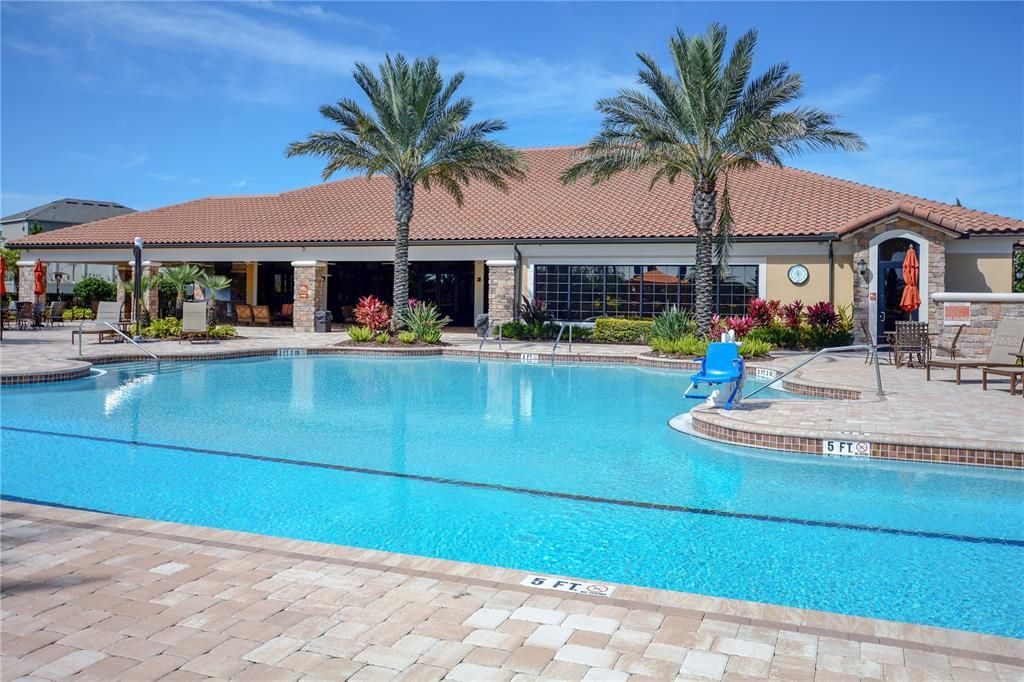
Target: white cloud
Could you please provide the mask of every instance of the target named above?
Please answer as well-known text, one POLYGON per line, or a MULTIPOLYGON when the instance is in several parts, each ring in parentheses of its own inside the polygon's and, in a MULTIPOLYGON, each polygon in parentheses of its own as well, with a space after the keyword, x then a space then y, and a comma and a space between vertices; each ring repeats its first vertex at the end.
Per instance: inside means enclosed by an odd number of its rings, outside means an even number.
POLYGON ((230 183, 230 187, 235 188, 242 188, 246 187, 248 183, 246 179, 242 179, 235 182, 230 183))
POLYGON ((844 110, 871 100, 882 94, 884 80, 881 74, 870 73, 857 80, 837 86, 818 94, 811 93, 807 95, 801 103, 814 106, 830 112, 842 114, 844 110))
POLYGON ((182 184, 197 185, 201 183, 201 181, 198 177, 185 176, 173 174, 149 173, 148 176, 156 180, 169 183, 182 184))
POLYGON ((0 194, 0 215, 5 216, 32 208, 68 196, 54 193, 23 192, 3 190, 0 194))
POLYGON ((150 158, 148 152, 142 151, 128 151, 116 149, 108 149, 102 154, 87 153, 68 151, 67 155, 72 159, 88 165, 95 171, 105 172, 129 169, 141 165, 150 158))
POLYGON ((250 6, 276 14, 314 21, 318 23, 328 23, 355 28, 373 33, 382 38, 389 38, 395 36, 395 31, 391 26, 381 23, 368 22, 353 16, 342 14, 329 10, 318 4, 307 4, 296 2, 251 2, 250 6))
POLYGON ((979 150, 972 140, 970 130, 931 114, 907 114, 892 119, 879 127, 861 131, 869 146, 866 152, 846 154, 812 154, 800 166, 814 171, 952 204, 958 196, 965 206, 1013 217, 1024 217, 1024 174, 1020 170, 1019 159, 1014 159, 1012 150, 979 150))

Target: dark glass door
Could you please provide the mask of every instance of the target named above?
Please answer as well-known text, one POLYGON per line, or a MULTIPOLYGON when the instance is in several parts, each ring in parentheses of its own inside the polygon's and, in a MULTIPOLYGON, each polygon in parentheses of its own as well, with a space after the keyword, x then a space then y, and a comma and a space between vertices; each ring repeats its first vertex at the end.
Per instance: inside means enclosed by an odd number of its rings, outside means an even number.
POLYGON ((903 274, 903 263, 907 251, 913 247, 913 243, 906 239, 896 238, 882 243, 879 247, 879 254, 877 296, 877 343, 887 343, 886 332, 895 332, 896 321, 918 320, 918 310, 908 313, 899 308, 905 286, 903 274))

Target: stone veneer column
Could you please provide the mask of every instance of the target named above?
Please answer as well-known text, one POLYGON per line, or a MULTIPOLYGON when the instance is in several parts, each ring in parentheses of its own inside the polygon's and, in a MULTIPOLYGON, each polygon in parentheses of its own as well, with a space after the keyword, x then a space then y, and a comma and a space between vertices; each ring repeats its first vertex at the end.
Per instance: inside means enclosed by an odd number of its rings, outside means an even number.
MULTIPOLYGON (((155 286, 149 290, 149 292, 144 294, 143 304, 150 315, 151 319, 156 319, 159 315, 159 287, 155 286)), ((143 261, 142 275, 145 277, 155 277, 159 275, 162 264, 158 262, 147 261, 143 261)), ((134 273, 132 280, 134 283, 134 273)), ((132 270, 135 270, 133 265, 132 270)))
POLYGON ((870 289, 872 280, 878 274, 871 270, 872 266, 870 243, 876 236, 887 232, 906 231, 913 232, 926 240, 928 244, 928 270, 921 272, 922 280, 926 278, 928 301, 924 300, 925 293, 922 293, 922 306, 927 306, 929 329, 942 331, 942 306, 931 299, 932 294, 945 291, 945 274, 946 270, 945 243, 948 238, 943 232, 901 218, 894 223, 882 224, 858 232, 854 237, 854 285, 853 300, 854 326, 853 333, 856 344, 867 342, 861 329, 860 320, 866 320, 870 329, 870 289), (862 258, 868 265, 867 279, 857 274, 857 264, 862 258))
POLYGON ((514 260, 487 260, 486 264, 487 268, 488 314, 491 322, 505 322, 513 319, 516 305, 515 294, 515 283, 516 269, 514 260))
POLYGON ((45 293, 41 296, 34 295, 34 272, 36 261, 17 261, 18 273, 18 302, 45 303, 45 293))
POLYGON ((325 309, 326 299, 327 267, 326 263, 317 261, 292 261, 294 272, 294 293, 293 328, 297 331, 309 332, 314 330, 314 311, 325 309))

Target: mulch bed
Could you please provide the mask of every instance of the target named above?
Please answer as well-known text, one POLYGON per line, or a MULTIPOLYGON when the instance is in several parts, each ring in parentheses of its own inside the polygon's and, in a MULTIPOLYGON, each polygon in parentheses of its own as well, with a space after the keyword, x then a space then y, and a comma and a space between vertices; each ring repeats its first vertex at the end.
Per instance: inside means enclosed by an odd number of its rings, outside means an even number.
POLYGON ((451 346, 451 344, 443 341, 433 344, 429 344, 418 340, 413 343, 403 343, 396 338, 392 338, 388 343, 381 343, 375 340, 364 342, 357 342, 350 339, 336 343, 335 346, 374 349, 399 349, 422 348, 437 348, 451 346))

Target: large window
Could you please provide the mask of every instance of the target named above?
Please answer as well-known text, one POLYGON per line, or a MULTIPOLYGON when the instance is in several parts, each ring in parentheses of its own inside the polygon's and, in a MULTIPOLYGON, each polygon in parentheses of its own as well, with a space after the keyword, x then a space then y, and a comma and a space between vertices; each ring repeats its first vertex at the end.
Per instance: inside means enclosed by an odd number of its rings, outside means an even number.
MULTIPOLYGON (((635 318, 653 316, 672 306, 692 309, 693 301, 692 279, 695 267, 691 265, 534 265, 534 295, 543 301, 559 320, 580 320, 600 316, 635 318)), ((714 284, 715 311, 723 315, 741 315, 745 313, 748 301, 758 296, 758 265, 738 265, 731 267, 725 277, 716 277, 714 284)))

